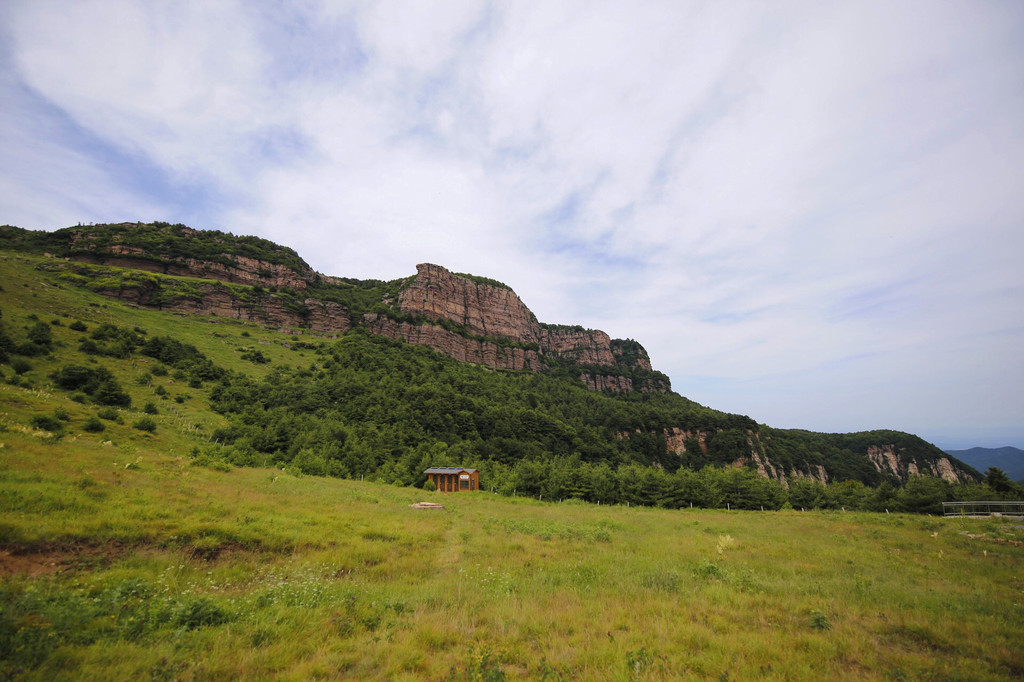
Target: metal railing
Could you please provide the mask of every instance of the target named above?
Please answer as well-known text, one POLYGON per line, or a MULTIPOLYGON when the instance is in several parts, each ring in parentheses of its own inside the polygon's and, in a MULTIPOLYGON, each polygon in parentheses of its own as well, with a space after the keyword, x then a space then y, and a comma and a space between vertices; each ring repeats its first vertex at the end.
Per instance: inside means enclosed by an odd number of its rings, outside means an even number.
POLYGON ((965 502, 942 502, 944 516, 984 517, 997 516, 1007 516, 1024 517, 1024 501, 967 501, 965 502))

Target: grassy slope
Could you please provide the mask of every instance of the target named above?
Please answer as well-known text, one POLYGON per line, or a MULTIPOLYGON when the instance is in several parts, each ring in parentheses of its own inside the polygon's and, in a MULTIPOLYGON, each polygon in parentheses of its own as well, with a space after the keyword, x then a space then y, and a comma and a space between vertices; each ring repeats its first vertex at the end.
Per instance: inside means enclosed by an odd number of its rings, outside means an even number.
MULTIPOLYGON (((771 674, 784 679, 924 677, 1010 678, 1024 673, 1018 635, 1024 623, 1020 572, 1024 548, 969 539, 961 531, 1022 534, 997 523, 864 514, 683 512, 533 502, 486 495, 426 495, 415 490, 249 469, 219 472, 189 466, 180 456, 165 454, 160 434, 130 454, 86 436, 56 444, 8 430, 1 453, 6 551, 19 555, 2 581, 9 670, 20 665, 35 679, 90 676, 126 679, 171 673, 189 678, 328 677, 342 673, 373 679, 434 679, 492 661, 510 676, 539 677, 546 669, 570 678, 629 679, 639 666, 642 678, 717 677, 726 671, 737 680, 771 674), (425 497, 445 503, 445 511, 414 511, 408 505, 425 497)), ((5 404, 32 399, 12 388, 2 394, 5 404)))
MULTIPOLYGON (((1004 523, 842 513, 670 511, 537 502, 482 494, 450 496, 365 483, 296 476, 268 469, 209 470, 190 466, 187 453, 221 422, 205 408, 206 390, 165 383, 168 392, 192 394, 183 404, 160 400, 157 433, 146 435, 129 427, 143 413, 130 411, 101 434, 86 434, 80 427, 97 408, 72 402, 65 394, 0 385, 0 674, 21 673, 26 679, 138 679, 311 678, 430 679, 502 672, 509 677, 563 679, 759 678, 1019 678, 1024 672, 1019 634, 1024 623, 1024 547, 969 538, 963 532, 1022 540, 1022 530, 1004 523), (25 427, 31 415, 59 409, 69 413, 68 435, 57 441, 25 427), (417 511, 408 506, 421 498, 442 501, 445 511, 417 511)), ((9 330, 34 310, 45 320, 66 315, 54 336, 69 347, 80 337, 66 326, 73 319, 135 324, 195 344, 219 364, 257 374, 267 369, 240 360, 239 347, 256 346, 278 363, 298 360, 279 334, 222 320, 205 323, 125 307, 78 290, 46 287, 27 259, 0 259, 0 304, 9 330)), ((109 362, 137 406, 156 398, 153 387, 136 384, 146 366, 109 362)), ((27 377, 40 380, 60 363, 35 358, 27 377)))

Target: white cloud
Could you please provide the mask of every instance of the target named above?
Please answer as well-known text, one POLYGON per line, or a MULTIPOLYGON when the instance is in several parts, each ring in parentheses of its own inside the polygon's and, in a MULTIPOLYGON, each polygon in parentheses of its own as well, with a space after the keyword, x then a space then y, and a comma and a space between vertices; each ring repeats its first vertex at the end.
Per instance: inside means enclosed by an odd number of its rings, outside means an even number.
POLYGON ((29 129, 29 142, 14 146, 23 174, 0 174, 8 220, 66 221, 75 213, 152 210, 195 214, 203 226, 257 234, 288 244, 329 274, 389 278, 412 274, 415 263, 428 260, 507 281, 544 320, 585 324, 641 340, 684 395, 772 423, 826 429, 908 424, 923 430, 960 418, 962 425, 1024 425, 1016 347, 1024 340, 1024 280, 1016 260, 1024 249, 1024 210, 1017 196, 1024 171, 1024 51, 1018 38, 1024 15, 1014 3, 855 2, 824 4, 662 3, 310 3, 252 10, 245 4, 106 2, 17 4, 3 9, 13 76, 1 86, 6 93, 26 87, 74 123, 55 137, 10 116, 3 119, 8 140, 29 129), (92 145, 74 134, 74 125, 122 156, 88 170, 92 145), (162 186, 203 186, 209 195, 202 207, 184 206, 162 186), (117 187, 133 155, 145 161, 153 179, 117 187), (81 178, 89 192, 46 181, 55 167, 60 178, 81 178))
POLYGON ((86 129, 119 146, 142 155, 180 176, 216 177, 218 182, 230 183, 244 173, 245 136, 274 121, 259 85, 263 59, 246 26, 246 18, 236 3, 140 3, 129 0, 87 0, 71 3, 45 1, 9 7, 15 62, 27 84, 86 129))

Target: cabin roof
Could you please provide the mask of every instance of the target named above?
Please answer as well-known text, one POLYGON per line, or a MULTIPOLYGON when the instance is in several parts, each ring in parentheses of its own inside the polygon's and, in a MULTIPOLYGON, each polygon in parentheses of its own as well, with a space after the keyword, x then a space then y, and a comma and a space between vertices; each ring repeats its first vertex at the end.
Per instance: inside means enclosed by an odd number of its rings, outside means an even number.
POLYGON ((452 467, 430 467, 423 472, 426 474, 442 474, 471 473, 478 471, 472 468, 452 467))

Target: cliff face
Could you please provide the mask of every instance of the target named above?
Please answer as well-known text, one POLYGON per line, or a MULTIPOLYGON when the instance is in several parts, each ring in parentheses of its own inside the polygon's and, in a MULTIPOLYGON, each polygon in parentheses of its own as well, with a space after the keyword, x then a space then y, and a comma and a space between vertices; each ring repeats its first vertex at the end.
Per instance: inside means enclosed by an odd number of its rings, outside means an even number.
POLYGON ((286 266, 243 256, 232 256, 233 265, 190 258, 173 258, 164 254, 159 260, 138 257, 142 249, 115 245, 100 253, 76 253, 70 257, 77 261, 102 265, 110 265, 174 276, 202 278, 242 284, 293 288, 299 291, 305 290, 309 279, 316 276, 316 272, 300 273, 286 266))
POLYGON ((495 342, 467 338, 436 325, 399 322, 383 316, 371 314, 363 317, 363 324, 372 333, 389 338, 402 340, 413 345, 422 345, 461 361, 487 365, 496 369, 539 371, 542 367, 538 351, 514 347, 502 346, 495 342))
POLYGON ((402 313, 462 327, 471 335, 488 339, 481 341, 453 333, 443 334, 411 329, 409 325, 374 323, 382 335, 396 334, 411 343, 419 343, 418 338, 430 339, 424 344, 459 359, 485 357, 485 360, 468 359, 500 368, 541 370, 545 361, 615 369, 620 371, 581 372, 580 378, 591 390, 608 390, 618 392, 671 390, 664 376, 648 377, 638 385, 631 376, 636 369, 653 374, 646 352, 636 343, 633 352, 614 352, 614 342, 605 332, 574 327, 542 324, 512 290, 502 285, 457 275, 438 265, 419 264, 415 279, 399 293, 398 305, 402 313), (500 341, 510 341, 517 346, 502 348, 500 341))
POLYGON ((194 282, 187 286, 165 279, 124 278, 99 292, 135 304, 186 314, 210 314, 277 327, 331 334, 344 333, 357 324, 379 335, 429 347, 464 362, 480 363, 501 370, 533 371, 567 370, 595 392, 670 391, 668 377, 653 371, 645 350, 633 341, 612 340, 606 332, 571 326, 542 324, 511 288, 485 278, 457 274, 435 264, 420 264, 414 277, 389 283, 377 282, 361 289, 357 281, 325 276, 314 271, 291 250, 261 240, 162 224, 125 224, 68 229, 48 235, 48 247, 67 260, 102 266, 112 266, 172 277, 211 280, 254 288, 248 292, 207 282, 194 282))
POLYGON ((419 264, 415 278, 399 295, 399 308, 403 313, 422 316, 435 321, 446 321, 464 327, 470 334, 499 339, 505 339, 526 345, 536 345, 542 354, 568 356, 577 364, 614 365, 615 361, 611 348, 611 339, 605 332, 574 327, 541 325, 533 314, 512 290, 496 284, 480 282, 455 274, 440 266, 431 264, 419 264))
POLYGON ((611 366, 616 364, 616 359, 611 350, 611 339, 605 332, 598 330, 585 330, 578 328, 570 328, 554 327, 541 330, 541 349, 547 353, 570 357, 577 363, 594 365, 611 366))
MULTIPOLYGON (((864 451, 858 450, 847 455, 854 457, 865 457, 879 473, 893 476, 903 484, 912 476, 934 476, 953 483, 964 483, 975 479, 971 473, 948 457, 924 455, 915 456, 907 454, 894 444, 869 444, 864 451)), ((774 461, 767 453, 760 432, 749 430, 746 434, 746 448, 750 453, 731 462, 732 466, 740 467, 751 464, 763 478, 773 478, 786 486, 796 479, 809 478, 826 485, 836 480, 826 465, 808 463, 798 466, 791 465, 787 470, 780 462, 774 461)), ((700 454, 708 454, 708 442, 714 435, 713 431, 672 428, 664 431, 668 454, 684 459, 690 446, 696 448, 700 454)))
POLYGON ((102 294, 135 305, 158 308, 165 311, 184 314, 214 315, 288 330, 308 329, 331 334, 343 333, 352 328, 347 311, 336 303, 309 298, 303 300, 304 314, 296 312, 277 297, 267 296, 248 301, 239 298, 228 289, 212 284, 199 286, 197 295, 164 301, 158 290, 144 286, 129 287, 98 291, 102 294))
POLYGON ((430 264, 419 264, 415 278, 399 295, 399 308, 403 313, 422 316, 435 321, 447 321, 464 327, 470 334, 495 338, 504 338, 526 344, 538 343, 540 327, 532 313, 511 289, 476 282, 453 274, 443 267, 430 264))
MULTIPOLYGON (((731 450, 729 460, 716 459, 709 445, 722 430, 668 428, 662 431, 668 459, 697 470, 707 464, 738 467, 749 466, 756 469, 760 477, 774 479, 786 486, 798 479, 810 479, 826 485, 849 478, 848 463, 863 458, 883 476, 876 478, 879 482, 890 476, 904 484, 913 476, 934 476, 955 484, 965 483, 975 479, 974 475, 955 460, 943 455, 935 447, 926 444, 930 451, 919 450, 912 454, 905 448, 890 444, 872 444, 838 452, 833 450, 837 457, 824 457, 827 447, 821 446, 821 452, 813 453, 813 458, 795 462, 784 457, 780 460, 770 455, 765 440, 759 430, 747 430, 744 435, 745 446, 731 450), (814 458, 825 463, 813 462, 814 458), (742 454, 736 455, 741 448, 742 454)), ((622 432, 620 438, 631 438, 635 433, 622 432)))
POLYGON ((915 458, 902 456, 894 445, 871 445, 866 452, 867 456, 878 471, 894 474, 902 483, 914 475, 929 475, 941 478, 951 483, 962 483, 970 479, 966 472, 959 470, 948 457, 942 457, 934 461, 919 464, 915 458))

